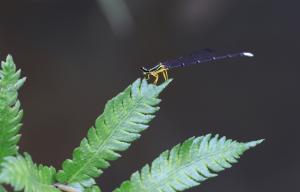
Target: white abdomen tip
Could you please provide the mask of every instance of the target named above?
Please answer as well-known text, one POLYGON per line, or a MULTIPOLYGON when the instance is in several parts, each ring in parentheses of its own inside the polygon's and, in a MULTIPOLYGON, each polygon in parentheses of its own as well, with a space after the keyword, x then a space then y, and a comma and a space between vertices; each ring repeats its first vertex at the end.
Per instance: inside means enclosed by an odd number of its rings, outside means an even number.
POLYGON ((245 56, 250 57, 254 57, 254 54, 250 52, 243 52, 242 54, 245 56))

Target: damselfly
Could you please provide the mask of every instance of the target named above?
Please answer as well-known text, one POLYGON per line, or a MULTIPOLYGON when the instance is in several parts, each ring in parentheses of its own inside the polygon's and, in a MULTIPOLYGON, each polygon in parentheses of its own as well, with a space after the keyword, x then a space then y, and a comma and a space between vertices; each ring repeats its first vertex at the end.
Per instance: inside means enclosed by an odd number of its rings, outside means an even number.
POLYGON ((157 83, 161 74, 166 81, 168 78, 168 70, 173 69, 171 68, 183 67, 188 66, 194 64, 201 64, 206 63, 211 61, 220 60, 228 58, 245 57, 251 57, 255 56, 252 53, 248 52, 242 52, 230 54, 225 54, 219 55, 215 53, 210 49, 206 49, 199 51, 185 57, 182 57, 172 60, 161 62, 151 68, 142 67, 141 69, 146 78, 146 79, 150 79, 152 76, 154 79, 154 84, 158 84, 157 83))

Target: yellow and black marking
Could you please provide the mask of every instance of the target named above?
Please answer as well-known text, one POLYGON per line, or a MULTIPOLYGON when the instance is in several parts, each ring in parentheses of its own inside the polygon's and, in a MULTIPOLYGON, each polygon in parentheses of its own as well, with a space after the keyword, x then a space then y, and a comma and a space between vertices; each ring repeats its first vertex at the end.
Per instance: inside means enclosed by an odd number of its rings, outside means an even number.
POLYGON ((141 69, 147 80, 149 80, 152 76, 154 79, 153 84, 157 84, 159 80, 160 75, 161 73, 165 81, 166 80, 168 79, 168 68, 164 65, 160 63, 161 64, 159 64, 154 67, 150 69, 148 69, 144 67, 141 68, 141 69))

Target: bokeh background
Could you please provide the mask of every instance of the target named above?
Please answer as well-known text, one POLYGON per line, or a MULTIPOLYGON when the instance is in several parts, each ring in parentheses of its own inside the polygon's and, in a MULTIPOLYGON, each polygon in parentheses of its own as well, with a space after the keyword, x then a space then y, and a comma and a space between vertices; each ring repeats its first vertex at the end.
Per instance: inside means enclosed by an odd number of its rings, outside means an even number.
POLYGON ((92 126, 96 117, 102 113, 105 103, 141 75, 139 67, 152 65, 161 60, 182 56, 199 49, 208 47, 228 51, 248 50, 254 52, 256 57, 252 59, 242 58, 189 67, 171 71, 170 75, 175 81, 163 92, 161 109, 149 128, 140 139, 97 180, 104 191, 110 191, 116 187, 133 172, 154 159, 158 154, 189 137, 211 133, 217 133, 242 141, 267 138, 263 144, 245 154, 233 168, 221 173, 219 177, 210 180, 199 187, 188 191, 259 192, 299 191, 300 154, 299 123, 299 54, 300 14, 298 1, 260 0, 128 0, 6 0, 0 0, 0 53, 2 61, 8 53, 12 54, 18 66, 29 79, 22 89, 20 96, 25 113, 22 131, 21 151, 28 151, 36 162, 54 166, 59 170, 62 160, 70 158, 73 149, 85 135, 88 128, 92 126))

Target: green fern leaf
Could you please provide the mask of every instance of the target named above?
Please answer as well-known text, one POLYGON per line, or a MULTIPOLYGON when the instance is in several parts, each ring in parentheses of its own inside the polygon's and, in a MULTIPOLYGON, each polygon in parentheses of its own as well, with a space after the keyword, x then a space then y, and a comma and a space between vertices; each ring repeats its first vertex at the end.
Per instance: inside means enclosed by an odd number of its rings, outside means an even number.
POLYGON ((81 183, 92 178, 97 177, 102 174, 103 170, 110 165, 108 161, 115 160, 120 157, 119 152, 124 151, 130 146, 132 142, 140 137, 140 133, 148 127, 148 123, 154 118, 154 113, 159 109, 158 105, 160 101, 157 97, 162 90, 169 84, 170 80, 158 86, 152 84, 148 84, 146 80, 142 80, 138 79, 121 93, 107 103, 104 110, 103 114, 96 119, 95 127, 90 128, 88 131, 87 138, 82 139, 80 146, 73 151, 73 159, 64 161, 63 166, 63 170, 59 171, 57 178, 59 182, 68 184, 77 183, 81 183))
POLYGON ((25 157, 18 155, 15 157, 11 156, 5 158, 5 161, 1 164, 2 170, 0 177, 0 182, 2 183, 9 184, 14 187, 16 191, 24 190, 26 192, 59 192, 59 190, 52 186, 55 176, 55 169, 52 167, 48 167, 40 165, 38 166, 32 162, 31 157, 27 154, 25 154, 25 157))
POLYGON ((93 186, 89 188, 84 191, 85 192, 101 192, 101 189, 97 186, 93 186))
POLYGON ((17 144, 20 138, 20 134, 18 134, 21 124, 20 122, 23 116, 23 112, 20 108, 20 103, 17 99, 18 95, 18 89, 22 86, 25 81, 25 78, 20 79, 21 70, 16 71, 16 67, 11 56, 10 55, 6 57, 6 61, 1 63, 0 78, 0 147, 0 163, 3 161, 4 157, 14 155, 18 150, 17 144))
POLYGON ((224 137, 220 138, 217 134, 213 139, 210 134, 202 137, 188 139, 183 144, 175 146, 172 150, 163 152, 158 158, 154 160, 151 166, 147 165, 139 172, 136 172, 132 175, 130 180, 123 182, 120 188, 117 189, 113 192, 173 192, 182 191, 201 184, 205 180, 212 177, 217 176, 217 172, 224 170, 226 168, 230 168, 232 163, 236 163, 241 154, 250 148, 255 146, 264 140, 260 140, 247 143, 240 143, 232 140, 228 140, 224 137))
POLYGON ((0 186, 0 192, 7 192, 7 190, 2 186, 0 186))

